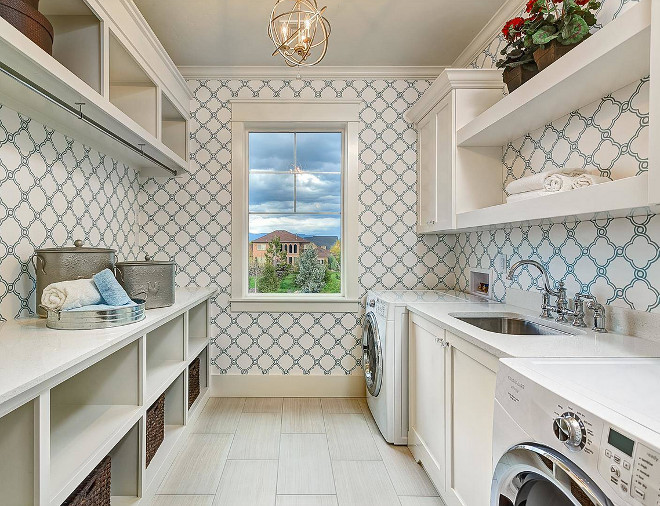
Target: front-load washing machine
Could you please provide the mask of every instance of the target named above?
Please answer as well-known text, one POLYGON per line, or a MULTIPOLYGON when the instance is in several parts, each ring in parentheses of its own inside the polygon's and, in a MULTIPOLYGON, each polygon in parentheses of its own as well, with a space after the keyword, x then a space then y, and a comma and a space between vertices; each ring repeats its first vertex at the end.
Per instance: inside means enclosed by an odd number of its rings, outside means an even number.
POLYGON ((407 290, 396 290, 392 291, 370 291, 367 295, 365 316, 362 335, 363 365, 367 389, 367 401, 374 419, 386 441, 399 445, 406 445, 408 433, 408 314, 406 306, 411 303, 449 303, 484 302, 483 298, 459 292, 449 291, 407 290))
POLYGON ((657 381, 660 376, 660 359, 504 359, 498 372, 494 420, 493 462, 494 469, 490 506, 657 506, 660 502, 660 396, 657 389, 657 381))

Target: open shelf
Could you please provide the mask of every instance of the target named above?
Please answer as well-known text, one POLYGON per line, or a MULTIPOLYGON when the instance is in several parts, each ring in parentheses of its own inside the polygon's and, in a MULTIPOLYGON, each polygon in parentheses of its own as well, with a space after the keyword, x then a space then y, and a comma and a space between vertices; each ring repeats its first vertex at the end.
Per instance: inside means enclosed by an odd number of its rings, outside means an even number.
POLYGON ((103 93, 102 86, 102 68, 103 64, 102 45, 102 34, 101 21, 84 0, 41 0, 39 7, 40 12, 46 16, 52 25, 56 34, 53 44, 53 57, 98 93, 103 93))
POLYGON ((132 504, 136 504, 141 494, 139 481, 141 461, 140 454, 140 427, 141 421, 138 421, 110 452, 111 458, 111 506, 126 506, 132 504))
POLYGON ((184 159, 187 158, 188 134, 188 124, 185 118, 164 93, 162 93, 161 102, 161 139, 163 143, 179 156, 184 159))
POLYGON ((2 504, 17 505, 32 504, 34 500, 35 466, 35 412, 33 400, 0 418, 0 489, 2 493, 2 504))
POLYGON ((141 126, 153 136, 157 136, 157 98, 158 88, 150 77, 111 31, 110 33, 109 46, 109 94, 110 102, 141 126))
POLYGON ((84 479, 105 455, 123 438, 140 417, 140 408, 138 404, 139 360, 139 344, 135 341, 55 387, 51 391, 51 449, 50 484, 51 504, 60 504, 84 479))
POLYGON ((648 214, 648 174, 643 174, 614 181, 522 201, 503 204, 457 214, 457 229, 462 230, 501 224, 546 219, 561 216, 577 218, 590 217, 597 213, 605 212, 614 217, 635 214, 635 209, 644 214, 648 214))
POLYGON ((209 387, 209 353, 208 342, 199 353, 191 357, 191 363, 196 357, 200 357, 200 394, 189 409, 189 415, 196 411, 202 402, 209 387))
POLYGON ((184 357, 184 316, 181 315, 150 332, 146 336, 146 370, 145 403, 149 405, 169 386, 182 371, 185 366, 184 357))
POLYGON ((457 139, 458 146, 501 146, 571 112, 650 74, 650 64, 651 0, 642 0, 540 73, 458 130, 457 139))

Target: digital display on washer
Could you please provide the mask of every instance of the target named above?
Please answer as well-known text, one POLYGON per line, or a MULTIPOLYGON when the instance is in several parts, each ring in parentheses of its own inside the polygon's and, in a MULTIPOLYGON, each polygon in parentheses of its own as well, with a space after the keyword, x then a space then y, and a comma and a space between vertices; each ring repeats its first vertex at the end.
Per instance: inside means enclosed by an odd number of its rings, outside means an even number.
POLYGON ((627 437, 621 434, 613 429, 609 429, 608 443, 615 448, 621 451, 632 458, 632 456, 635 442, 627 437))

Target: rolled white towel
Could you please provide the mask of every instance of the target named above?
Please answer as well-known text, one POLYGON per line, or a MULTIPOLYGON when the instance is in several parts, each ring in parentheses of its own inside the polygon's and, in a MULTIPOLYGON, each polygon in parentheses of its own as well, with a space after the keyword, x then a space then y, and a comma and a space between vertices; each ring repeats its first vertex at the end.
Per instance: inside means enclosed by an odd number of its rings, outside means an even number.
POLYGON ((52 310, 65 310, 77 308, 89 305, 101 304, 102 298, 93 280, 91 279, 80 279, 76 280, 64 281, 50 284, 43 290, 41 304, 45 307, 52 310))
POLYGON ((518 202, 540 197, 547 195, 552 194, 551 192, 547 192, 543 190, 537 190, 510 195, 506 199, 507 203, 518 202))
POLYGON ((561 174, 569 176, 576 176, 581 174, 588 173, 587 169, 564 168, 554 168, 546 171, 517 179, 511 182, 506 186, 505 190, 508 195, 512 195, 522 193, 540 190, 544 190, 545 183, 548 178, 556 174, 561 174))
POLYGON ((573 189, 572 185, 575 177, 570 176, 562 174, 553 174, 545 180, 543 189, 547 192, 554 193, 558 192, 567 191, 573 189))
POLYGON ((595 174, 588 173, 586 174, 582 174, 573 178, 571 184, 572 189, 575 189, 590 186, 607 182, 612 181, 608 178, 595 174))

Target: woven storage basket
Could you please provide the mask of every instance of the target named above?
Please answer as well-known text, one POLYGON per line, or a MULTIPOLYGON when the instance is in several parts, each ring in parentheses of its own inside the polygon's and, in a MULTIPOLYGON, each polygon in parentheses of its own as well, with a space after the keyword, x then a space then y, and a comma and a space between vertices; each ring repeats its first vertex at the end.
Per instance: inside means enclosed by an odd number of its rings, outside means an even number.
POLYGON ((0 16, 6 20, 45 51, 52 56, 52 48, 54 36, 53 27, 46 17, 35 8, 38 4, 38 0, 0 0, 0 16))
POLYGON ((147 410, 146 431, 146 466, 148 467, 164 439, 164 426, 165 398, 164 392, 153 405, 147 410))
POLYGON ((111 502, 111 458, 108 454, 99 464, 85 479, 81 484, 69 497, 61 506, 110 506, 111 502))
POLYGON ((200 357, 198 357, 192 361, 189 367, 188 387, 188 407, 189 409, 198 397, 200 393, 200 364, 201 362, 200 357))

